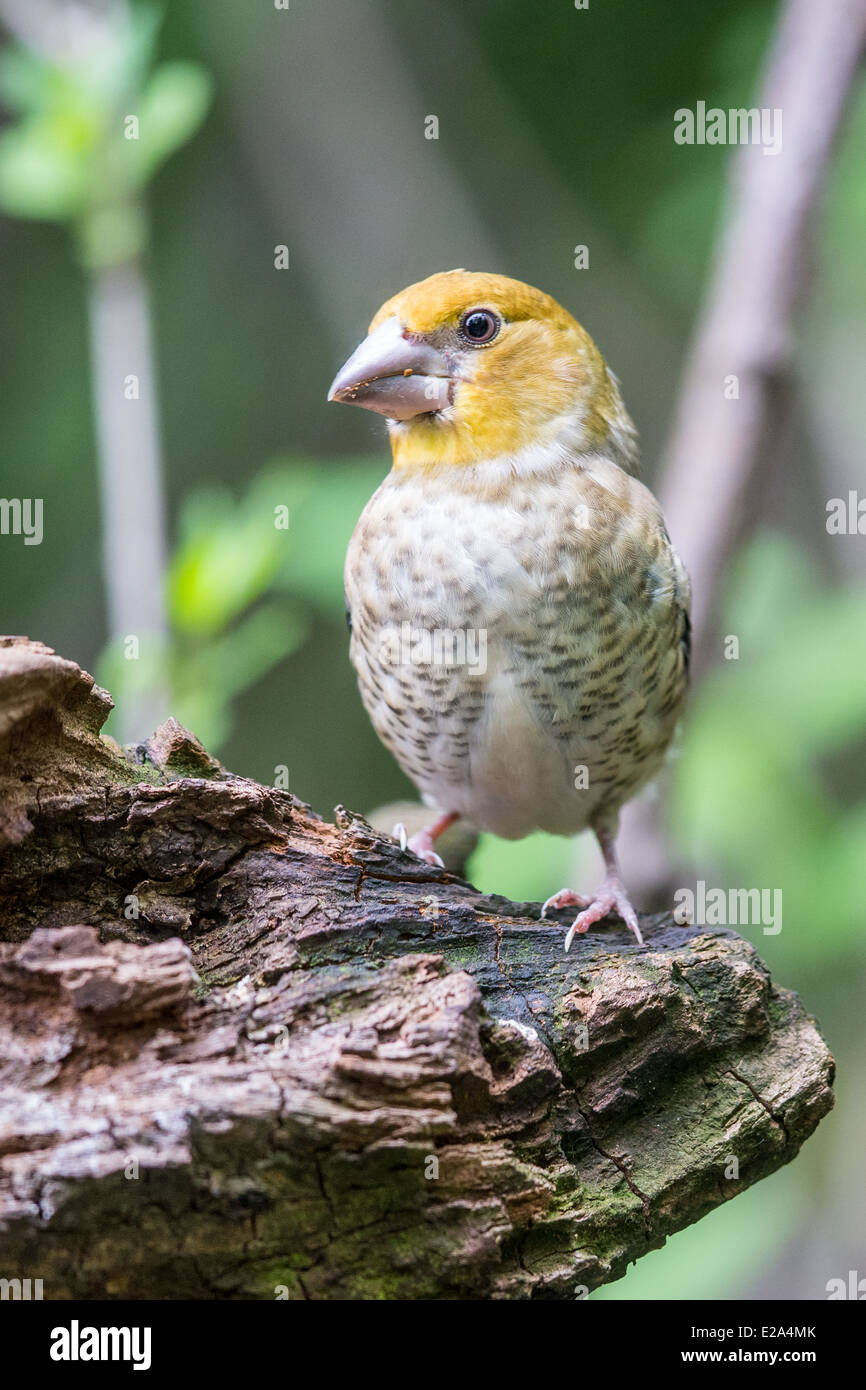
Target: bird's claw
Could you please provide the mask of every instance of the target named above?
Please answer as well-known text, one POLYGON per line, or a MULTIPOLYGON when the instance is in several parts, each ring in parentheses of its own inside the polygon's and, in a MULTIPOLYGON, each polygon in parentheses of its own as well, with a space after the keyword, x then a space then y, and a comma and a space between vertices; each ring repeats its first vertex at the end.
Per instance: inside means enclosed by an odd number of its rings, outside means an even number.
POLYGON ((566 888, 550 896, 543 904, 540 915, 542 919, 546 918, 548 909, 558 910, 563 907, 572 905, 586 908, 591 904, 592 899, 578 894, 566 888))
POLYGON ((401 850, 410 852, 427 864, 444 869, 444 860, 435 852, 433 838, 428 830, 421 831, 408 838, 406 826, 399 822, 393 829, 392 837, 399 842, 401 850))
POLYGON ((618 877, 607 877, 595 897, 587 897, 576 893, 569 889, 563 889, 546 900, 541 909, 541 917, 545 918, 549 909, 556 910, 568 906, 577 906, 582 909, 572 924, 565 938, 565 952, 570 950, 575 934, 584 934, 593 924, 612 912, 616 912, 633 933, 638 944, 644 944, 636 913, 618 877))
POLYGON ((606 881, 596 896, 583 911, 579 913, 566 935, 564 947, 565 951, 569 951, 575 935, 585 933, 591 925, 600 920, 614 910, 633 933, 638 944, 644 944, 637 916, 620 881, 606 881))
POLYGON ((428 831, 424 830, 412 836, 408 841, 407 847, 409 851, 428 864, 432 866, 445 869, 444 862, 434 848, 433 838, 428 831))
POLYGON ((434 851, 413 851, 419 859, 431 866, 445 869, 444 860, 434 851))

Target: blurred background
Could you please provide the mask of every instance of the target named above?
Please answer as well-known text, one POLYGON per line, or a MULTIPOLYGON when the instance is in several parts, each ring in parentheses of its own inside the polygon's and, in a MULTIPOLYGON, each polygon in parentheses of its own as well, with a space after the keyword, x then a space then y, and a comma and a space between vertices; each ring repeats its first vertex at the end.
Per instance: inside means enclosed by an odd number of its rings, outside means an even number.
MULTIPOLYGON (((235 772, 288 787, 328 818, 337 802, 363 812, 414 793, 370 729, 347 657, 342 561, 354 521, 389 466, 383 424, 371 414, 325 405, 328 384, 385 297, 434 271, 458 266, 504 272, 550 291, 588 327, 617 374, 642 438, 645 480, 655 482, 723 219, 731 149, 675 145, 672 113, 682 106, 753 106, 779 10, 770 0, 573 6, 461 0, 306 0, 148 5, 0 0, 6 31, 0 73, 0 403, 0 496, 44 499, 42 544, 0 536, 0 628, 40 639, 95 673, 119 704, 108 731, 135 741, 172 712, 235 772)), ((827 1280, 866 1270, 863 866, 866 849, 866 538, 828 532, 828 501, 866 493, 866 91, 856 82, 826 177, 805 298, 788 356, 785 408, 758 502, 726 560, 712 659, 694 691, 662 806, 676 859, 709 884, 782 889, 785 922, 778 936, 745 927, 779 983, 799 989, 839 1061, 838 1104, 794 1163, 675 1238, 595 1298, 825 1298, 827 1280), (723 636, 738 638, 739 658, 724 660, 723 636)), ((598 871, 594 850, 539 835, 514 846, 483 837, 468 869, 479 888, 533 900, 598 871)))

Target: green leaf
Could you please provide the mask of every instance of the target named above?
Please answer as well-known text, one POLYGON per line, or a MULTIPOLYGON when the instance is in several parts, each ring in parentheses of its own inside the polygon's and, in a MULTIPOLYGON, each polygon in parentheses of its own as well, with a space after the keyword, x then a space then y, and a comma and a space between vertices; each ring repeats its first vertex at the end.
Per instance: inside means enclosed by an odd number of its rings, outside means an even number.
POLYGON ((179 648, 180 675, 188 687, 217 689, 221 700, 227 701, 251 686, 302 643, 309 629, 309 621, 305 612, 296 605, 289 605, 284 602, 262 605, 240 620, 222 635, 209 641, 194 652, 179 648))
POLYGON ((181 630, 191 634, 217 634, 270 587, 292 541, 292 531, 276 526, 275 505, 291 506, 300 492, 300 479, 294 493, 289 485, 281 485, 271 473, 256 481, 239 504, 226 492, 211 491, 195 495, 184 507, 181 525, 181 541, 169 575, 169 595, 173 620, 181 630))
POLYGON ((138 104, 139 124, 139 139, 137 146, 140 179, 144 181, 176 150, 188 141, 200 127, 207 113, 212 97, 212 80, 201 66, 188 62, 163 63, 151 77, 138 104))
POLYGON ((83 202, 87 186, 86 166, 79 153, 56 140, 48 122, 38 120, 26 122, 5 132, 0 139, 0 206, 10 215, 28 218, 65 221, 77 214, 83 202))

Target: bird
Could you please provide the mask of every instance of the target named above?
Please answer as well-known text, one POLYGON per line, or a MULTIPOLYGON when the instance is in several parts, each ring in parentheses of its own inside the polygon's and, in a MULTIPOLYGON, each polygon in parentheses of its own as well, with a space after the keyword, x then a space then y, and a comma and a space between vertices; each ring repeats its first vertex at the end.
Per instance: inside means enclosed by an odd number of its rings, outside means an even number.
POLYGON ((564 888, 547 899, 541 912, 577 906, 564 946, 608 915, 618 914, 641 946, 644 940, 620 870, 616 843, 620 809, 662 766, 680 715, 688 683, 690 582, 669 537, 659 502, 636 475, 639 443, 616 378, 589 334, 555 299, 532 286, 499 274, 460 269, 432 274, 387 300, 330 386, 328 400, 356 405, 386 417, 393 467, 363 510, 348 546, 344 576, 352 662, 372 726, 431 808, 431 824, 401 843, 429 864, 439 864, 436 838, 459 819, 511 841, 538 830, 564 836, 593 831, 604 857, 604 879, 592 895, 564 888))

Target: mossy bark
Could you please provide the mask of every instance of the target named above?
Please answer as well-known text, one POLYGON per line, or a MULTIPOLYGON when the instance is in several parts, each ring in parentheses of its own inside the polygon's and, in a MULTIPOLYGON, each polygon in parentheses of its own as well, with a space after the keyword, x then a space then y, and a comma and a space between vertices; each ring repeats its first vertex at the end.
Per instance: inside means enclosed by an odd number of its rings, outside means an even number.
POLYGON ((539 920, 539 907, 482 895, 454 876, 423 864, 345 810, 331 826, 291 795, 230 775, 172 720, 143 747, 124 751, 98 735, 111 703, 83 671, 39 644, 11 638, 0 649, 0 1050, 0 1267, 6 1277, 42 1277, 46 1298, 573 1298, 621 1275, 629 1263, 792 1158, 832 1103, 832 1058, 795 995, 775 987, 752 946, 731 931, 678 926, 666 915, 642 919, 645 949, 617 922, 603 924, 563 955, 564 922, 539 920))

